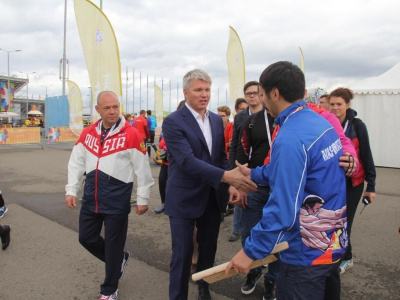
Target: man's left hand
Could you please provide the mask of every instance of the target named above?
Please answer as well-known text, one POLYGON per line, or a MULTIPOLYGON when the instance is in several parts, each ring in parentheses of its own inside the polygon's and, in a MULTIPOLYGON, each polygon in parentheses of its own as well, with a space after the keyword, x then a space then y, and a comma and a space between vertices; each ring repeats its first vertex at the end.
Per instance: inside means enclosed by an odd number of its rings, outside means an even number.
POLYGON ((245 209, 247 204, 247 195, 245 192, 237 190, 235 187, 231 186, 230 186, 228 190, 230 195, 228 203, 230 204, 239 206, 241 209, 245 209))
POLYGON ((253 261, 252 259, 248 257, 242 249, 234 256, 227 266, 225 270, 225 275, 227 276, 228 275, 231 268, 233 268, 236 273, 241 273, 246 274, 250 271, 250 267, 253 261))
POLYGON ((363 198, 364 197, 368 196, 370 198, 370 202, 371 204, 374 200, 376 196, 376 193, 374 192, 364 192, 363 198))
POLYGON ((148 205, 136 205, 136 213, 137 215, 141 215, 147 212, 148 208, 148 205))

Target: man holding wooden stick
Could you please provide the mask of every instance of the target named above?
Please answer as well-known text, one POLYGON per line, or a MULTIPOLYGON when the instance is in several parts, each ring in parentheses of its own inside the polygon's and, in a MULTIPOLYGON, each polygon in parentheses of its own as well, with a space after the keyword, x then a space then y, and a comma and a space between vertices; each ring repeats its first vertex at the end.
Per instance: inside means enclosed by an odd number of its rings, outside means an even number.
POLYGON ((338 162, 343 150, 339 138, 334 129, 328 122, 307 107, 303 98, 305 90, 305 82, 304 75, 298 67, 289 62, 278 62, 265 69, 260 78, 260 99, 271 115, 276 118, 276 123, 280 129, 272 145, 270 164, 251 170, 244 165, 237 164, 243 174, 260 184, 270 184, 271 194, 268 202, 263 209, 263 218, 251 231, 251 236, 247 238, 243 249, 239 251, 226 267, 226 275, 232 267, 238 273, 247 273, 253 260, 263 258, 269 255, 276 244, 285 241, 289 242, 289 249, 280 253, 281 265, 276 287, 276 295, 279 300, 292 299, 340 299, 340 279, 338 269, 340 261, 347 247, 346 220, 345 208, 346 204, 345 175, 338 162), (309 227, 307 239, 305 239, 304 223, 309 227), (309 214, 300 213, 307 206, 315 209, 308 209, 309 214), (320 215, 322 208, 333 213, 320 215), (335 211, 341 211, 340 215, 336 216, 335 211), (328 221, 323 215, 330 216, 328 221))

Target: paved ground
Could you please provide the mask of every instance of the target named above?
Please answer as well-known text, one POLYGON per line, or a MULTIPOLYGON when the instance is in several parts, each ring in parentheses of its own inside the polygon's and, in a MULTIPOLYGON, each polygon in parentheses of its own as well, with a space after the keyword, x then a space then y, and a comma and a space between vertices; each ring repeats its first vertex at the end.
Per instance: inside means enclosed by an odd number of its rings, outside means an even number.
MULTIPOLYGON (((64 186, 67 179, 66 168, 72 144, 64 143, 45 147, 34 145, 11 146, 0 145, 0 187, 3 192, 9 211, 1 220, 1 224, 12 224, 12 240, 8 250, 0 252, 0 299, 98 299, 98 292, 104 271, 102 264, 83 249, 77 242, 77 219, 79 208, 71 210, 64 205, 64 186)), ((357 213, 353 231, 354 256, 355 267, 342 276, 342 299, 400 299, 400 280, 397 276, 400 272, 400 264, 398 227, 400 226, 400 169, 378 168, 377 191, 378 195, 376 201, 367 207, 361 215, 357 213)), ((129 262, 126 275, 120 285, 120 299, 168 299, 168 269, 170 254, 170 238, 168 220, 165 215, 156 215, 153 211, 160 203, 157 184, 152 188, 149 212, 141 217, 131 214, 126 248, 134 255, 129 262)), ((212 285, 213 299, 262 299, 263 288, 260 281, 253 295, 245 296, 240 294, 241 276, 236 277, 212 285)), ((217 262, 222 263, 229 260, 240 248, 239 242, 231 243, 227 242, 231 229, 232 217, 227 217, 221 226, 217 262)), ((196 299, 196 286, 191 283, 189 299, 196 299)), ((152 172, 157 182, 159 167, 152 163, 152 172)))

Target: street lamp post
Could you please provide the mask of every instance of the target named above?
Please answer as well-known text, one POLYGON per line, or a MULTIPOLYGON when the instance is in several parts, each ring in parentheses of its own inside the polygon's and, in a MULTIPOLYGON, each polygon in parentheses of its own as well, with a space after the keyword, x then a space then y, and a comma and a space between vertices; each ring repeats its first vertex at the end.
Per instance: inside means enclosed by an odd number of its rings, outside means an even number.
POLYGON ((34 74, 37 72, 25 72, 19 71, 20 73, 25 74, 26 74, 27 78, 27 87, 26 91, 27 89, 26 104, 26 118, 28 118, 29 106, 28 100, 29 98, 29 88, 28 90, 29 82, 29 74, 34 74))
POLYGON ((45 98, 49 97, 48 96, 48 92, 47 94, 48 89, 47 88, 52 86, 54 85, 40 85, 45 87, 45 98))
POLYGON ((10 52, 19 52, 22 50, 7 50, 0 48, 1 51, 7 52, 7 60, 8 76, 8 80, 7 87, 8 91, 7 95, 8 99, 7 99, 9 106, 10 104, 10 70, 9 66, 10 66, 9 60, 9 56, 10 52))

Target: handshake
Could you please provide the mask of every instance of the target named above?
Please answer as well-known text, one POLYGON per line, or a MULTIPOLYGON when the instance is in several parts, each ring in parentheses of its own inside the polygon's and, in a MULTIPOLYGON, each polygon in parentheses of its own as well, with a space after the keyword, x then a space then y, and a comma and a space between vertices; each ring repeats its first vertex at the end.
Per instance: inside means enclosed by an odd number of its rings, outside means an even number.
POLYGON ((230 197, 229 198, 229 203, 232 204, 237 205, 244 210, 247 203, 247 191, 257 191, 257 184, 253 182, 250 178, 251 169, 249 169, 247 164, 241 165, 236 160, 236 168, 229 171, 225 171, 223 176, 222 181, 230 185, 229 190, 230 197))

